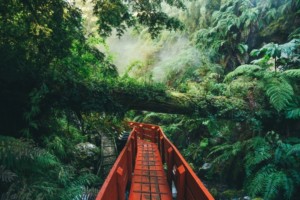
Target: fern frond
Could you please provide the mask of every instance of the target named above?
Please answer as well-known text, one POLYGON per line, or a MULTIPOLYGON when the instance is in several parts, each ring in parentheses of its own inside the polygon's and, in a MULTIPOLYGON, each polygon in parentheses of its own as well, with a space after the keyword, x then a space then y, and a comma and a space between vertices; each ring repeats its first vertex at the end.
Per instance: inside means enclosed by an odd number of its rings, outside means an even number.
POLYGON ((49 180, 45 180, 42 179, 38 180, 29 187, 34 191, 34 194, 40 195, 41 199, 43 199, 55 196, 57 195, 59 188, 59 186, 54 182, 50 182, 49 180))
POLYGON ((265 141, 262 146, 258 146, 250 151, 246 156, 245 159, 245 165, 246 173, 248 176, 251 175, 255 167, 261 163, 268 160, 272 158, 271 149, 271 147, 265 141), (253 151, 255 152, 252 152, 253 151))
POLYGON ((300 108, 295 108, 293 109, 289 109, 286 114, 286 117, 289 119, 300 119, 300 108))
POLYGON ((219 152, 222 152, 233 147, 232 146, 231 144, 223 144, 221 145, 220 145, 213 147, 208 155, 208 157, 209 157, 219 152))
POLYGON ((290 103, 294 94, 294 91, 292 87, 286 80, 282 79, 279 80, 275 81, 273 81, 269 84, 265 85, 267 86, 267 90, 266 91, 267 95, 270 99, 270 102, 278 112, 286 108, 290 103))
POLYGON ((22 163, 23 162, 32 160, 36 157, 41 154, 41 149, 34 147, 34 146, 30 141, 24 140, 16 139, 12 137, 2 136, 0 136, 0 159, 5 166, 9 168, 14 167, 18 167, 18 163, 22 163))
POLYGON ((291 199, 292 195, 293 197, 294 189, 294 184, 295 186, 293 179, 289 177, 285 174, 284 175, 282 178, 282 186, 284 190, 284 195, 286 199, 291 199))
POLYGON ((266 188, 267 180, 271 172, 272 173, 276 171, 276 170, 275 166, 271 164, 268 164, 256 173, 249 182, 247 186, 247 189, 252 196, 255 196, 262 193, 262 192, 266 190, 266 188))
POLYGON ((99 191, 99 189, 95 188, 84 187, 83 190, 82 194, 77 195, 74 199, 75 200, 95 199, 99 191))
POLYGON ((55 156, 46 151, 43 151, 43 153, 36 157, 35 161, 37 165, 39 165, 44 168, 58 166, 60 164, 55 156))
POLYGON ((93 174, 84 174, 80 176, 70 184, 68 188, 66 188, 66 192, 64 194, 63 199, 86 199, 87 196, 90 196, 94 194, 92 190, 91 192, 88 188, 87 190, 87 186, 92 184, 99 180, 99 179, 100 178, 93 174))
POLYGON ((57 155, 59 155, 64 158, 66 155, 65 145, 63 139, 61 137, 57 136, 53 136, 48 138, 47 139, 46 137, 45 142, 47 146, 47 149, 57 155))
POLYGON ((300 78, 300 69, 290 69, 292 70, 288 70, 284 71, 284 73, 287 77, 292 78, 296 78, 294 79, 299 78, 300 78))
POLYGON ((88 185, 90 185, 95 182, 99 179, 96 175, 89 173, 85 173, 87 174, 84 174, 80 176, 74 181, 70 184, 74 186, 79 185, 83 186, 88 185))
POLYGON ((278 193, 283 180, 286 179, 286 175, 285 174, 281 172, 275 171, 267 176, 266 185, 266 190, 264 192, 264 199, 274 199, 274 198, 278 193))
POLYGON ((244 27, 250 27, 248 26, 254 22, 256 22, 259 15, 259 12, 257 8, 251 8, 249 9, 248 7, 248 9, 244 11, 240 17, 241 19, 244 23, 244 27))
POLYGON ((0 165, 0 180, 5 183, 9 183, 15 180, 17 176, 15 173, 5 168, 4 166, 0 165))
POLYGON ((98 195, 99 189, 97 188, 90 188, 86 187, 85 190, 85 196, 87 196, 87 199, 96 199, 97 193, 98 195))
POLYGON ((293 54, 298 47, 299 49, 300 43, 300 39, 294 39, 290 41, 290 42, 282 44, 283 45, 279 45, 279 47, 281 50, 281 52, 285 53, 286 56, 289 56, 293 54))
POLYGON ((259 71, 261 68, 260 66, 254 65, 242 65, 238 67, 233 71, 227 74, 224 80, 224 82, 230 81, 232 80, 236 77, 242 75, 251 75, 255 72, 259 71))
POLYGON ((300 144, 295 144, 297 145, 293 145, 289 151, 288 150, 287 155, 290 155, 296 153, 300 153, 300 144))
POLYGON ((300 172, 297 170, 289 170, 290 172, 291 177, 295 183, 295 184, 299 185, 300 183, 300 172))
POLYGON ((213 155, 221 153, 218 155, 213 159, 212 163, 223 163, 236 156, 242 151, 243 147, 243 143, 242 143, 239 141, 233 144, 227 144, 219 145, 211 149, 213 150, 208 154, 208 157, 213 155))
POLYGON ((263 193, 266 190, 267 180, 270 174, 276 172, 276 167, 272 164, 268 164, 255 173, 249 180, 249 181, 246 186, 246 187, 248 191, 252 196, 256 196, 263 193))

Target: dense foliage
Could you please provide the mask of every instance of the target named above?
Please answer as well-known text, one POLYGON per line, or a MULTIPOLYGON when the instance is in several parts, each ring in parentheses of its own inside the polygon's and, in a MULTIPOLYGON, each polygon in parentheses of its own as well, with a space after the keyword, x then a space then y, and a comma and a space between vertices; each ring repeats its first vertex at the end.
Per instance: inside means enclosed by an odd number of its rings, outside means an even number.
MULTIPOLYGON (((99 35, 104 36, 110 35, 114 27, 120 36, 129 26, 145 25, 153 36, 157 35, 163 28, 176 29, 181 27, 180 22, 161 11, 160 7, 161 1, 140 3, 130 5, 122 1, 95 1, 94 8, 94 14, 98 16, 99 34, 87 35, 83 24, 82 11, 71 2, 62 0, 40 1, 29 0, 19 1, 4 0, 0 2, 0 119, 1 123, 0 130, 1 139, 0 148, 0 188, 1 199, 93 199, 103 181, 103 177, 97 175, 100 157, 100 140, 101 134, 111 134, 120 129, 120 120, 127 108, 114 101, 114 91, 131 92, 131 95, 141 95, 147 99, 146 90, 164 92, 164 87, 140 84, 130 79, 120 79, 115 66, 111 63, 110 58, 96 48, 95 44, 105 46, 104 41, 99 35)), ((167 1, 168 4, 183 8, 181 1, 167 1)))
MULTIPOLYGON (((188 10, 179 16, 188 25, 186 32, 196 48, 201 52, 195 56, 194 61, 200 57, 200 66, 183 61, 189 59, 184 53, 178 54, 173 65, 179 63, 185 67, 179 68, 173 67, 164 82, 177 90, 208 100, 206 104, 199 103, 203 109, 201 113, 190 116, 171 115, 152 113, 144 113, 135 118, 137 120, 161 124, 194 169, 209 187, 211 191, 217 199, 224 199, 241 198, 245 196, 267 199, 297 199, 299 192, 299 118, 299 75, 300 71, 299 54, 300 45, 299 36, 299 1, 249 1, 229 0, 225 1, 193 1, 187 6, 188 10), (219 105, 217 112, 209 109, 210 103, 219 105), (207 118, 202 114, 207 111, 207 118), (228 101, 234 97, 236 101, 228 101), (219 101, 211 98, 218 97, 219 101)), ((182 52, 188 52, 191 48, 185 48, 182 52)))
POLYGON ((300 184, 300 124, 300 0, 203 0, 131 1, 111 0, 79 1, 81 6, 64 0, 39 1, 29 0, 2 0, 0 4, 0 189, 1 199, 93 199, 104 179, 99 173, 100 139, 102 134, 115 134, 124 129, 123 119, 155 123, 161 125, 217 199, 229 199, 245 197, 268 199, 298 199, 300 184), (131 38, 126 42, 134 43, 135 54, 143 52, 146 56, 133 60, 126 66, 123 74, 118 73, 120 66, 113 64, 118 58, 110 52, 109 38, 113 33, 120 37, 117 48, 126 49, 121 53, 127 55, 128 43, 122 43, 122 36, 131 38), (189 108, 187 115, 154 113, 142 111, 150 109, 157 111, 162 110, 175 113, 184 113, 173 108, 189 108), (85 3, 92 7, 91 14, 84 10, 85 3), (95 24, 87 25, 93 17, 97 18, 95 24), (141 111, 129 111, 132 107, 141 111))

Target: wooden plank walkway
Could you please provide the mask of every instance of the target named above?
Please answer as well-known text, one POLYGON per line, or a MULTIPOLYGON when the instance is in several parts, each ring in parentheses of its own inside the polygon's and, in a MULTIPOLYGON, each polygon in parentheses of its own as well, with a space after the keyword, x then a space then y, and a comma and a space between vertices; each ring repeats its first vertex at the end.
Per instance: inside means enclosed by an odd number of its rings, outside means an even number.
POLYGON ((159 126, 148 124, 130 122, 129 124, 133 129, 130 134, 126 144, 118 157, 100 190, 97 196, 96 200, 124 200, 128 194, 126 188, 130 184, 129 200, 172 200, 172 196, 170 187, 170 183, 174 184, 177 192, 176 199, 181 200, 214 200, 213 197, 185 160, 176 147, 168 139, 159 126), (163 169, 165 165, 167 169, 163 169))
POLYGON ((157 144, 143 140, 138 139, 137 142, 137 155, 135 165, 134 174, 132 178, 132 182, 130 191, 129 200, 172 200, 172 195, 168 184, 166 175, 163 168, 162 161, 158 148, 157 144))

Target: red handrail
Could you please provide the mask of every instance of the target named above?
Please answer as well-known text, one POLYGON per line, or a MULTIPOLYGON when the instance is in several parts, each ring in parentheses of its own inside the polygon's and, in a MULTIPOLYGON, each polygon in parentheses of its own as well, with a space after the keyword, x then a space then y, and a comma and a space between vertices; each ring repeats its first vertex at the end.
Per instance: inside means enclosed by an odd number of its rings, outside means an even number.
POLYGON ((142 139, 157 143, 162 159, 167 165, 167 177, 170 187, 172 182, 174 182, 177 192, 177 200, 212 200, 214 199, 207 189, 194 172, 175 146, 171 143, 159 126, 148 124, 130 122, 129 125, 133 128, 129 136, 126 144, 112 168, 101 189, 97 196, 96 200, 125 200, 125 194, 126 186, 130 184, 137 150, 137 138, 142 139))

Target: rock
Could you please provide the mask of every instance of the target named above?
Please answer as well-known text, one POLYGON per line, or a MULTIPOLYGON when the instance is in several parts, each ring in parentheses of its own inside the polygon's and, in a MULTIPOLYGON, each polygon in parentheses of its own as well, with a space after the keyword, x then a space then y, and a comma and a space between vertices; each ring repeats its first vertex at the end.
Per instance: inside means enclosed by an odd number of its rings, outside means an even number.
POLYGON ((204 163, 201 168, 202 169, 206 170, 211 168, 212 164, 210 163, 204 163))
POLYGON ((88 158, 96 156, 100 153, 100 149, 98 147, 91 143, 87 142, 83 143, 81 143, 77 144, 75 148, 76 150, 75 154, 82 158, 88 158))

